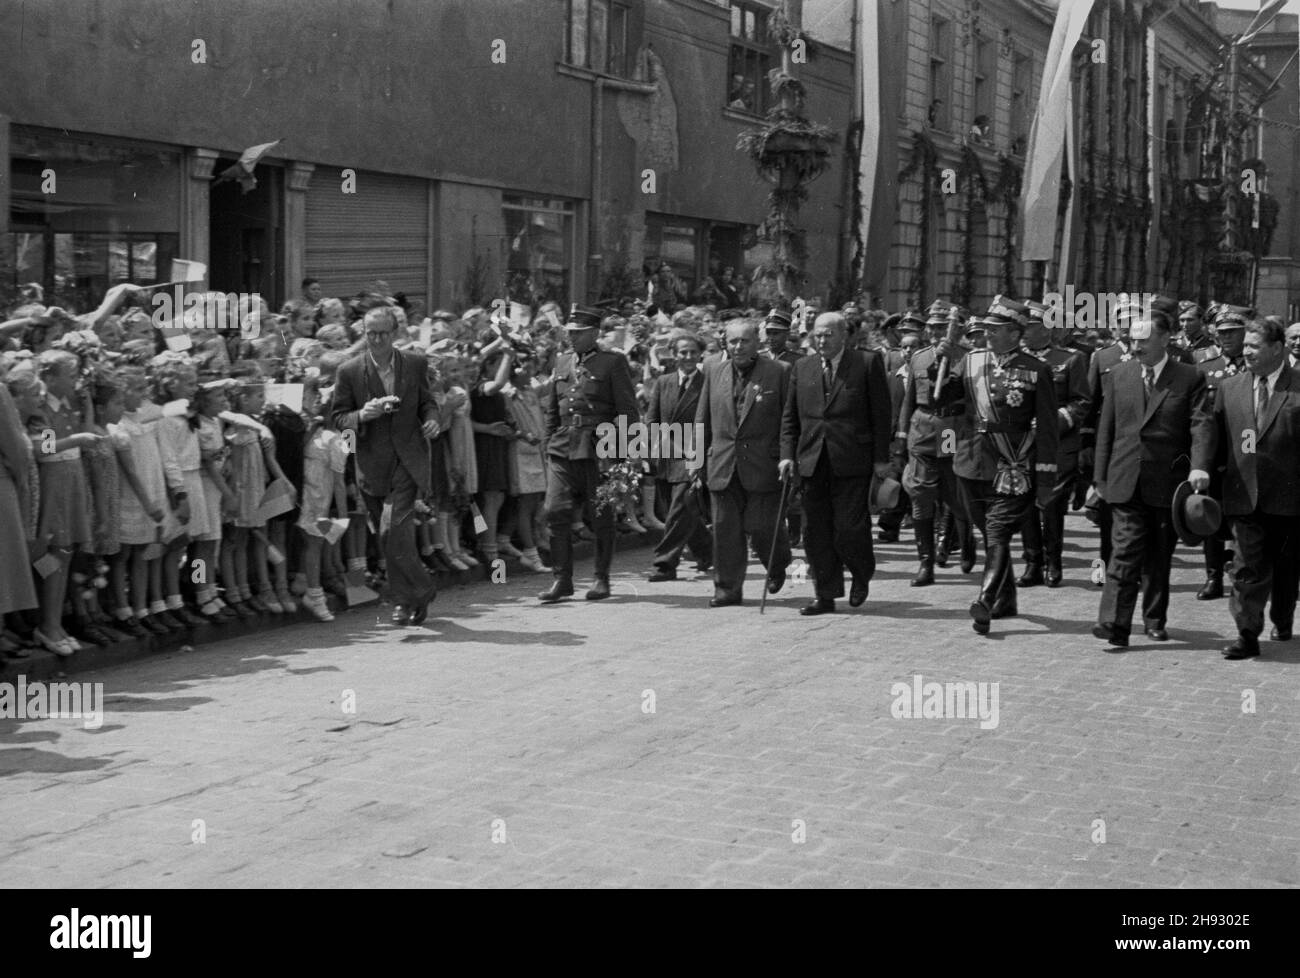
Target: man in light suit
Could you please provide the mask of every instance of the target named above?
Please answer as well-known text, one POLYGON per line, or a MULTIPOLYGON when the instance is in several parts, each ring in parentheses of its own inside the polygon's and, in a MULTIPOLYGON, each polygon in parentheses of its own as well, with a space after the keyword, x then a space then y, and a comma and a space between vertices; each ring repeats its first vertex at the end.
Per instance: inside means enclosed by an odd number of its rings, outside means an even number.
POLYGON ((847 566, 852 576, 849 604, 856 608, 866 600, 875 567, 869 501, 872 476, 883 479, 890 474, 891 400, 882 357, 875 351, 847 350, 847 323, 841 313, 823 313, 816 318, 810 338, 817 355, 804 357, 793 368, 782 422, 780 466, 783 474, 802 478, 805 547, 815 584, 815 600, 800 610, 802 615, 817 615, 835 612, 834 600, 844 594, 843 570, 847 566))
POLYGON ((367 350, 343 365, 338 372, 332 407, 333 424, 339 431, 353 431, 358 484, 367 508, 371 530, 378 535, 384 503, 392 504, 390 527, 383 545, 390 593, 394 601, 393 624, 421 625, 427 614, 427 606, 436 594, 436 584, 419 558, 416 542, 414 502, 431 493, 431 466, 428 439, 438 435, 437 409, 423 356, 393 349, 397 320, 388 306, 367 311, 363 323, 367 350))
POLYGON ((747 537, 764 563, 776 547, 772 566, 767 566, 769 594, 781 590, 792 555, 785 525, 776 526, 782 488, 778 473, 782 408, 788 393, 790 368, 778 361, 759 356, 758 322, 751 319, 735 319, 726 324, 726 343, 729 359, 707 364, 695 419, 702 428, 704 447, 702 477, 712 496, 715 593, 709 607, 743 604, 743 584, 748 560, 747 537))
POLYGON ((1193 454, 1194 469, 1189 478, 1194 491, 1205 492, 1216 460, 1224 460, 1223 512, 1230 519, 1236 548, 1230 607, 1239 637, 1223 651, 1226 659, 1237 660, 1259 655, 1265 605, 1271 601, 1272 640, 1285 641, 1291 639, 1296 601, 1296 554, 1300 522, 1300 372, 1286 365, 1285 329, 1278 323, 1255 319, 1246 328, 1243 350, 1247 371, 1225 379, 1215 399, 1207 442, 1193 454))
MULTIPOLYGON (((688 496, 693 473, 687 470, 689 459, 683 458, 676 449, 684 446, 701 453, 704 447, 697 441, 681 446, 659 439, 660 447, 667 450, 667 456, 658 460, 657 482, 670 488, 671 495, 663 535, 654 552, 655 571, 647 578, 652 582, 676 580, 676 568, 685 547, 689 546, 703 566, 712 563, 712 542, 710 534, 689 502, 688 496)), ((698 366, 703 353, 702 343, 696 335, 685 330, 677 330, 672 338, 676 369, 655 379, 649 393, 646 420, 653 437, 663 423, 673 425, 675 430, 694 424, 703 384, 703 376, 698 366)))
POLYGON ((1143 619, 1147 638, 1166 642, 1170 567, 1177 541, 1171 508, 1175 490, 1188 474, 1195 443, 1203 452, 1208 426, 1208 392, 1204 374, 1194 366, 1176 361, 1169 353, 1170 332, 1165 318, 1134 321, 1128 337, 1135 357, 1111 369, 1104 382, 1104 401, 1097 432, 1093 480, 1112 512, 1111 555, 1094 634, 1119 648, 1127 645, 1140 584, 1143 595, 1143 619))

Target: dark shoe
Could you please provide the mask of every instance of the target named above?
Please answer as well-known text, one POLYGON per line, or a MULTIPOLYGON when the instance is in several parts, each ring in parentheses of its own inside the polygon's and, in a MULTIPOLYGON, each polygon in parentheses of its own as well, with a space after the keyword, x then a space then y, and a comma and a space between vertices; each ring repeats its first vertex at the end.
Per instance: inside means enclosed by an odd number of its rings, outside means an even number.
POLYGON ((541 603, 555 603, 566 597, 574 596, 574 588, 571 580, 565 580, 557 578, 549 588, 538 596, 541 603))
POLYGON ((1111 625, 1105 624, 1098 624, 1092 627, 1092 635, 1113 646, 1126 648, 1129 644, 1129 636, 1128 632, 1118 629, 1111 625))
POLYGON ((1063 573, 1059 561, 1049 561, 1046 565, 1044 572, 1044 582, 1048 588, 1057 588, 1061 586, 1063 579, 1063 573))
POLYGON ((855 579, 852 583, 849 598, 849 606, 855 608, 861 606, 865 601, 869 595, 869 582, 859 580, 855 579))
POLYGON ((410 623, 410 612, 406 606, 398 604, 394 606, 390 619, 392 624, 396 626, 404 626, 410 623))
MULTIPOLYGON (((322 587, 325 592, 334 596, 345 602, 347 601, 347 586, 346 579, 342 576, 334 576, 322 581, 322 587)), ((453 569, 447 564, 448 571, 453 569)), ((283 604, 283 597, 280 602, 283 604)))
POLYGON ((156 636, 165 636, 170 634, 172 631, 159 621, 156 616, 151 614, 137 620, 139 624, 148 632, 156 636))
POLYGON ((259 615, 263 615, 271 613, 269 607, 256 596, 250 596, 245 602, 245 606, 259 615))
POLYGON ((934 561, 935 565, 941 568, 945 568, 949 565, 950 551, 943 545, 939 545, 936 551, 934 561))
POLYGON ((672 568, 658 568, 648 576, 647 580, 652 583, 657 583, 677 580, 676 570, 672 568))
POLYGON ((1205 583, 1196 596, 1198 600, 1213 600, 1222 598, 1224 594, 1222 572, 1209 572, 1205 583))
POLYGON ((919 587, 932 585, 935 579, 934 574, 934 561, 923 558, 919 564, 917 572, 910 584, 913 587, 919 587))
POLYGON ((89 623, 81 627, 75 629, 76 637, 87 643, 102 647, 107 647, 113 644, 113 639, 99 626, 93 623, 89 623))
POLYGON ((709 561, 700 561, 695 564, 696 570, 700 573, 707 573, 713 569, 713 564, 709 561))
POLYGON ((1168 641, 1169 637, 1166 629, 1157 627, 1149 627, 1145 629, 1145 636, 1153 641, 1160 642, 1168 641))
POLYGON ((437 593, 437 589, 436 585, 432 585, 416 604, 407 624, 417 627, 422 625, 426 619, 429 605, 436 597, 437 593))
POLYGON ((586 600, 601 600, 610 597, 611 593, 609 582, 607 578, 596 577, 592 585, 588 590, 585 595, 586 600))
POLYGON ((965 535, 962 545, 961 554, 961 570, 963 574, 968 574, 973 571, 977 562, 977 546, 974 532, 968 524, 963 524, 965 535))
POLYGON ((1259 656, 1260 652, 1258 640, 1252 636, 1242 635, 1225 649, 1222 656, 1228 660, 1239 660, 1259 656))
POLYGON ((709 602, 709 607, 714 608, 743 605, 743 601, 742 597, 735 595, 729 595, 720 593, 711 598, 709 602))
POLYGON ((170 609, 153 616, 157 621, 172 632, 186 631, 188 628, 170 609))
POLYGON ((772 594, 779 593, 785 584, 787 577, 787 569, 783 567, 772 572, 769 576, 767 584, 767 593, 772 594))
POLYGON ((899 539, 899 535, 897 531, 881 530, 876 535, 876 541, 883 543, 897 543, 899 539))
POLYGON ((228 602, 228 607, 235 612, 239 620, 251 620, 258 617, 257 613, 250 608, 242 601, 228 602))
POLYGON ((1290 641, 1292 638, 1292 627, 1289 626, 1285 627, 1274 625, 1270 632, 1270 639, 1274 641, 1290 641))
POLYGON ((1025 588, 1043 585, 1045 581, 1042 564, 1040 563, 1031 561, 1027 562, 1024 573, 1016 580, 1016 586, 1025 588))
POLYGON ((990 610, 990 615, 993 620, 997 620, 1009 618, 1013 618, 1018 616, 1018 610, 1015 603, 1004 603, 1002 604, 995 604, 990 610))
POLYGON ((800 609, 801 616, 814 616, 831 613, 835 613, 835 604, 833 599, 823 599, 819 598, 800 609))
POLYGON ((202 626, 208 623, 206 619, 198 615, 186 608, 182 608, 171 612, 172 616, 176 618, 185 625, 192 628, 202 626))
POLYGON ((976 633, 983 635, 988 633, 990 629, 990 623, 992 616, 990 608, 981 600, 977 600, 970 605, 969 612, 972 619, 972 626, 976 633))
POLYGON ((126 619, 118 619, 115 623, 114 627, 132 638, 139 639, 145 638, 151 633, 134 617, 130 617, 126 619))

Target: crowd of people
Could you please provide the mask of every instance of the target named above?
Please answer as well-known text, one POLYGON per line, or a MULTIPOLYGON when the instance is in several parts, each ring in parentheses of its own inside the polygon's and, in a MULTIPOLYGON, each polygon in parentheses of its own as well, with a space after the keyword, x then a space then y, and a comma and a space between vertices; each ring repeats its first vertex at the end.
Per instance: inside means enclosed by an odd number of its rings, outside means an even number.
POLYGON ((200 294, 183 315, 160 322, 152 288, 117 284, 88 312, 50 306, 36 284, 0 315, 0 609, 0 653, 23 658, 35 647, 66 657, 82 648, 301 610, 326 622, 360 583, 388 594, 395 623, 422 623, 439 575, 509 559, 528 572, 554 574, 543 602, 573 595, 573 540, 594 539, 597 575, 588 599, 607 597, 615 536, 660 531, 649 579, 672 580, 686 551, 714 578, 713 607, 739 604, 750 549, 767 568, 766 590, 781 590, 794 547, 804 543, 817 593, 803 614, 831 613, 851 571, 850 605, 864 603, 875 566, 870 520, 879 516, 877 541, 894 542, 910 526, 920 562, 913 585, 926 587, 954 553, 969 574, 985 550, 983 582, 971 613, 977 633, 1016 611, 1016 588, 1061 585, 1064 512, 1082 507, 1099 526, 1105 579, 1098 636, 1126 646, 1138 590, 1147 636, 1164 641, 1172 547, 1222 507, 1228 518, 1201 531, 1207 562, 1206 600, 1223 596, 1227 535, 1238 533, 1232 604, 1240 635, 1233 659, 1258 653, 1262 597, 1272 597, 1274 638, 1289 639, 1297 585, 1292 525, 1300 510, 1295 464, 1272 457, 1300 420, 1300 373, 1292 393, 1289 372, 1300 352, 1300 329, 1231 305, 1209 310, 1161 299, 1146 309, 1122 308, 1103 326, 1048 329, 1042 304, 999 298, 979 317, 945 301, 891 315, 850 305, 841 311, 725 308, 736 294, 723 268, 707 304, 683 305, 666 275, 648 282, 646 295, 568 311, 553 303, 432 311, 375 281, 351 297, 325 298, 313 279, 277 313, 255 298, 234 307, 220 293, 200 294), (599 424, 619 418, 700 425, 705 441, 698 458, 641 458, 616 481, 593 447, 599 424), (1247 396, 1260 447, 1241 459, 1231 380, 1266 368, 1267 397, 1247 396), (1011 536, 1023 536, 1025 573, 1012 576, 1011 536))

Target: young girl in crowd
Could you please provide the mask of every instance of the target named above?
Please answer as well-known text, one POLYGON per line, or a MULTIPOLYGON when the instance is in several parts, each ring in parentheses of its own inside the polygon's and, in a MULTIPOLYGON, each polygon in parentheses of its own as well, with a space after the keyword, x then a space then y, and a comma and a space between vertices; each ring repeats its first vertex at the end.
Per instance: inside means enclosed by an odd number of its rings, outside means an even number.
POLYGON ((447 450, 444 456, 447 467, 448 494, 445 500, 439 500, 445 509, 441 523, 445 528, 446 557, 455 569, 468 570, 479 562, 461 547, 461 527, 469 507, 469 501, 478 491, 478 474, 476 462, 473 425, 470 419, 469 393, 463 385, 466 378, 477 375, 477 366, 471 358, 460 358, 450 364, 446 374, 443 405, 450 413, 450 423, 447 430, 447 450))
POLYGON ((46 546, 54 562, 41 585, 41 625, 33 634, 40 646, 59 656, 73 655, 80 645, 64 630, 62 622, 72 553, 92 543, 91 503, 80 453, 98 444, 101 438, 88 429, 89 402, 78 389, 79 358, 63 350, 46 350, 37 357, 38 371, 47 391, 41 414, 30 423, 28 430, 40 468, 40 511, 37 532, 37 551, 46 546))
POLYGON ((512 355, 509 349, 501 349, 502 342, 498 339, 485 348, 478 381, 470 396, 471 421, 474 433, 475 457, 478 474, 479 506, 486 526, 479 534, 479 548, 487 563, 491 566, 499 556, 498 519, 509 488, 509 447, 516 434, 503 391, 510 377, 512 365, 512 355))
POLYGON ((181 531, 174 539, 165 539, 161 572, 163 600, 151 599, 148 615, 154 622, 174 631, 205 624, 205 620, 185 607, 181 589, 180 566, 189 541, 212 541, 220 539, 219 515, 210 511, 202 474, 202 453, 198 435, 199 419, 195 398, 199 388, 196 370, 185 356, 164 354, 155 359, 155 402, 162 417, 158 422, 163 452, 180 471, 184 489, 171 492, 171 503, 177 514, 181 531))
POLYGON ((303 602, 304 608, 320 621, 333 621, 333 616, 328 607, 322 585, 322 562, 325 551, 333 549, 325 538, 331 527, 330 520, 331 506, 340 519, 348 516, 348 501, 344 479, 349 453, 346 440, 337 432, 326 426, 325 419, 329 417, 329 403, 321 399, 317 383, 307 384, 304 396, 304 408, 310 416, 308 441, 304 453, 302 492, 297 526, 303 535, 302 565, 307 587, 303 602))
POLYGON ((125 484, 120 495, 120 551, 113 564, 116 628, 138 638, 153 633, 167 634, 169 630, 159 624, 154 627, 148 618, 149 594, 152 577, 156 600, 161 600, 161 556, 148 560, 148 551, 180 533, 180 524, 168 503, 169 491, 183 491, 183 482, 178 465, 165 466, 158 421, 146 424, 140 415, 149 387, 145 370, 138 366, 124 366, 118 370, 123 386, 123 412, 119 421, 109 429, 123 441, 127 463, 121 467, 125 484), (129 594, 118 582, 129 573, 129 594))
MULTIPOLYGON (((209 514, 223 513, 232 501, 233 493, 225 478, 225 467, 228 451, 225 441, 225 431, 220 416, 229 409, 228 391, 236 383, 228 377, 202 383, 196 395, 197 428, 200 451, 202 485, 209 514)), ((217 519, 215 532, 191 542, 190 553, 191 578, 199 585, 195 595, 200 614, 212 620, 225 621, 239 617, 237 611, 229 607, 218 597, 217 584, 221 558, 222 523, 217 519)))
POLYGON ((535 358, 525 357, 520 360, 513 372, 513 383, 505 391, 518 437, 511 444, 511 494, 516 500, 515 520, 520 541, 524 547, 519 560, 523 566, 535 572, 550 572, 539 557, 535 535, 535 521, 546 489, 546 474, 544 450, 545 425, 539 390, 534 384, 535 358))

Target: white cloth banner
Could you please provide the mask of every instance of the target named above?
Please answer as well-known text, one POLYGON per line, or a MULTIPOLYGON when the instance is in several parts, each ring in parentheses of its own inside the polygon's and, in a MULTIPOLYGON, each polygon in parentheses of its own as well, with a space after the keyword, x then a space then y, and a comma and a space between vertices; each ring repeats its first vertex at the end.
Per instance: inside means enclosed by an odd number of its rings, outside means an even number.
MULTIPOLYGON (((1060 0, 1043 74, 1038 103, 1031 127, 1021 202, 1021 211, 1023 231, 1021 257, 1024 261, 1049 261, 1053 258, 1063 156, 1066 148, 1066 130, 1073 124, 1070 112, 1071 55, 1082 34, 1093 6, 1093 0, 1060 0)), ((1069 243, 1063 242, 1063 252, 1069 243)))

